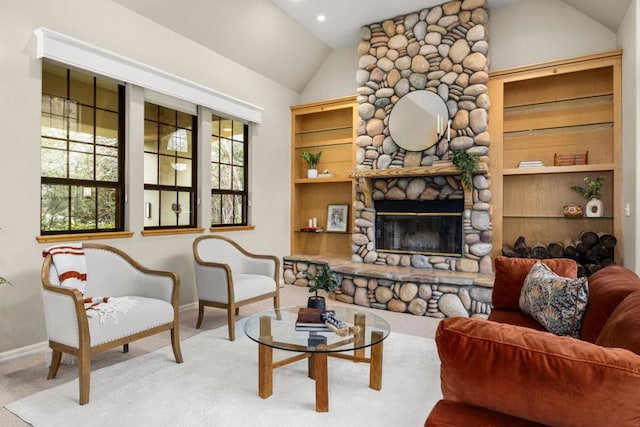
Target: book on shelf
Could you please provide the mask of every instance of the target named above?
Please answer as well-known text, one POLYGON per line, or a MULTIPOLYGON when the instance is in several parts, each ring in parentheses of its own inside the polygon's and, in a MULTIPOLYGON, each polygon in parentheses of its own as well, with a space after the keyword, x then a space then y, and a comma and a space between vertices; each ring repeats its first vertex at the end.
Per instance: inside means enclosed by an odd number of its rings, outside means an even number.
POLYGON ((518 167, 539 167, 544 166, 543 162, 538 160, 534 161, 520 161, 518 165, 518 167))
POLYGON ((324 229, 320 227, 302 227, 300 230, 300 231, 305 232, 314 232, 319 233, 324 231, 324 229))

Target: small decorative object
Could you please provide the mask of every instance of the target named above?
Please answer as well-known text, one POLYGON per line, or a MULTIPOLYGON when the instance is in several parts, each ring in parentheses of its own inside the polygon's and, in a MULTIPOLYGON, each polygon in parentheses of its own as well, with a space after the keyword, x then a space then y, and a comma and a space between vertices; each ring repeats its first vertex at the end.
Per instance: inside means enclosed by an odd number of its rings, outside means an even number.
POLYGON ((347 232, 347 227, 348 205, 344 204, 344 205, 328 205, 327 224, 326 229, 327 231, 342 232, 347 232))
POLYGON ((588 163, 588 151, 586 151, 585 154, 566 154, 560 155, 554 152, 554 166, 584 165, 588 163))
POLYGON ((603 214, 603 205, 601 199, 601 188, 604 181, 604 176, 598 176, 594 181, 588 177, 584 177, 584 181, 587 187, 573 186, 569 187, 584 197, 587 202, 585 209, 585 215, 588 217, 601 217, 603 214))
POLYGON ((582 217, 583 215, 583 210, 582 205, 578 204, 572 204, 568 205, 563 206, 563 213, 565 217, 575 218, 576 217, 582 217))
POLYGON ((319 162, 320 158, 322 154, 322 150, 314 154, 304 151, 299 156, 307 162, 309 168, 307 172, 307 178, 317 178, 318 174, 317 166, 319 162))
POLYGON ((475 169, 477 169, 478 163, 478 157, 463 150, 450 150, 450 157, 453 164, 460 170, 461 174, 461 179, 463 184, 468 190, 472 190, 472 174, 475 169))
POLYGON ((312 308, 318 308, 322 311, 326 310, 325 297, 317 295, 319 290, 323 290, 328 293, 333 291, 338 288, 339 282, 337 274, 331 270, 328 264, 324 264, 317 272, 315 277, 307 272, 307 278, 312 282, 312 286, 309 287, 309 292, 315 293, 315 295, 309 297, 307 307, 312 308))

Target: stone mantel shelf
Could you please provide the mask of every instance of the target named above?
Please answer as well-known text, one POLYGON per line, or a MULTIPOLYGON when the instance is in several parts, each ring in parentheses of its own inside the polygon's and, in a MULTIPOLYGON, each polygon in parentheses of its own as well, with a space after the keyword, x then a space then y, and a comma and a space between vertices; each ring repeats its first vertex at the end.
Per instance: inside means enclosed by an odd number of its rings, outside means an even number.
MULTIPOLYGON (((446 175, 459 175, 460 171, 451 161, 446 160, 434 162, 432 166, 422 166, 406 168, 374 169, 353 171, 348 176, 352 178, 385 178, 408 177, 446 175)), ((474 174, 487 173, 489 169, 486 162, 479 161, 477 169, 473 171, 474 174)))
MULTIPOLYGON (((435 161, 432 166, 423 166, 403 168, 377 169, 360 170, 349 172, 349 177, 359 180, 365 199, 365 204, 369 207, 373 206, 372 195, 372 179, 397 178, 408 177, 433 176, 460 175, 460 170, 449 160, 435 161)), ((488 164, 484 161, 479 161, 477 168, 471 173, 476 174, 487 174, 489 170, 488 164)), ((472 204, 472 194, 468 189, 464 188, 464 193, 465 207, 470 207, 472 204)))

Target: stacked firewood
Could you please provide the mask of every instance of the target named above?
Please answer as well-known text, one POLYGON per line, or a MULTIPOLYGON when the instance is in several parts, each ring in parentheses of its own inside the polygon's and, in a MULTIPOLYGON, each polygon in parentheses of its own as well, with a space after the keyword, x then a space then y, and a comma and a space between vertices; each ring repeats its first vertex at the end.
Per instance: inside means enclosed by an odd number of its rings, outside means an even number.
POLYGON ((598 233, 590 231, 581 232, 578 241, 567 236, 562 243, 554 242, 547 244, 537 243, 531 246, 528 245, 524 237, 520 236, 513 245, 503 244, 502 255, 509 257, 542 259, 553 258, 567 258, 574 259, 578 264, 578 277, 588 276, 606 266, 615 264, 614 256, 617 240, 615 236, 607 233, 598 233))

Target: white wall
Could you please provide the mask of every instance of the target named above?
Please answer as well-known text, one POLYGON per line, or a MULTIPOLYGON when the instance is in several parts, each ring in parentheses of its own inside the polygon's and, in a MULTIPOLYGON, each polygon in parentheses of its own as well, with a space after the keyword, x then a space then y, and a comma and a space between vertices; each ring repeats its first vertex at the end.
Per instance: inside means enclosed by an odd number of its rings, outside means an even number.
POLYGON ((622 97, 623 150, 622 155, 622 200, 624 213, 624 204, 629 203, 630 216, 623 215, 622 223, 624 239, 624 265, 636 271, 640 271, 640 261, 637 256, 640 252, 640 239, 637 238, 639 221, 638 216, 640 214, 637 201, 640 200, 640 188, 637 184, 638 174, 636 165, 640 164, 640 151, 636 147, 638 136, 637 123, 640 123, 640 111, 638 111, 638 80, 640 76, 640 68, 638 50, 638 43, 639 39, 638 28, 639 13, 637 4, 637 0, 633 0, 629 7, 618 31, 619 45, 623 50, 622 97))
POLYGON ((356 72, 358 68, 358 56, 357 46, 349 46, 342 48, 333 50, 324 63, 320 67, 315 75, 305 88, 301 97, 301 103, 307 103, 322 100, 352 95, 356 94, 357 87, 356 80, 356 72))
POLYGON ((524 2, 490 11, 489 45, 490 69, 497 70, 545 61, 567 58, 614 49, 616 48, 616 36, 612 31, 560 0, 529 0, 524 2))
MULTIPOLYGON (((40 295, 41 252, 47 245, 35 241, 39 233, 40 131, 41 66, 35 55, 34 28, 44 26, 254 104, 264 108, 262 125, 254 126, 251 150, 252 158, 250 173, 251 218, 256 230, 227 233, 253 252, 274 254, 281 257, 289 253, 289 194, 290 106, 300 103, 299 94, 225 58, 110 1, 59 0, 55 2, 44 0, 3 1, 0 8, 0 123, 4 131, 0 143, 0 191, 3 208, 0 212, 0 274, 13 282, 13 287, 0 287, 0 354, 44 341, 46 337, 40 295)), ((177 272, 181 278, 181 304, 193 303, 195 296, 191 244, 196 235, 141 237, 141 217, 131 221, 133 238, 105 240, 101 242, 120 247, 147 266, 177 272)), ((128 208, 132 215, 143 214, 141 174, 137 174, 130 193, 128 208)), ((142 169, 141 156, 133 153, 127 157, 132 169, 142 169)), ((142 141, 128 141, 130 148, 142 147, 142 141)))

